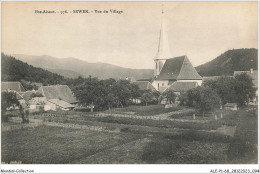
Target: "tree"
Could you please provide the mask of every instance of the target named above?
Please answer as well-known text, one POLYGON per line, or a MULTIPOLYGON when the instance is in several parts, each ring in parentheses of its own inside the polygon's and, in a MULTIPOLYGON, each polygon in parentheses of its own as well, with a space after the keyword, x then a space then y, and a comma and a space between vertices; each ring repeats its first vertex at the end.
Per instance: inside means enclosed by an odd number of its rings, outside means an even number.
POLYGON ((221 101, 219 97, 215 91, 208 87, 196 87, 198 88, 191 89, 187 91, 187 104, 188 106, 192 106, 196 108, 201 111, 214 111, 215 109, 220 107, 220 101, 221 101))
POLYGON ((7 110, 8 108, 12 107, 19 106, 19 101, 17 99, 16 94, 15 92, 11 92, 3 91, 1 94, 1 110, 3 115, 7 110))
POLYGON ((4 115, 8 108, 13 107, 14 107, 18 106, 19 108, 20 113, 23 121, 23 123, 29 123, 29 112, 22 107, 19 102, 16 96, 16 93, 15 92, 11 92, 3 91, 1 94, 1 107, 2 117, 4 117, 4 115))
POLYGON ((99 80, 95 78, 90 77, 85 79, 80 77, 73 83, 71 83, 71 88, 79 102, 84 106, 88 106, 93 103, 95 106, 95 110, 100 110, 109 109, 113 107, 117 107, 121 106, 122 107, 126 106, 130 103, 130 99, 135 97, 139 97, 141 96, 140 89, 135 85, 129 83, 129 81, 125 80, 119 80, 117 81, 113 79, 99 80))
POLYGON ((129 87, 130 90, 132 99, 136 99, 141 97, 142 93, 142 91, 139 87, 138 85, 134 84, 130 84, 130 89, 129 87))
POLYGON ((179 101, 181 106, 187 106, 188 104, 187 105, 188 101, 187 93, 185 92, 181 92, 183 93, 180 93, 179 97, 178 95, 179 101))
POLYGON ((254 88, 253 80, 252 79, 248 74, 244 73, 240 74, 235 76, 236 84, 235 88, 236 96, 236 102, 237 102, 239 106, 243 106, 249 103, 250 99, 253 99, 255 96, 256 88, 254 88))
POLYGON ((166 99, 167 97, 167 101, 171 102, 169 103, 174 103, 177 96, 174 92, 173 90, 167 90, 162 94, 166 99))
POLYGON ((249 75, 245 73, 241 73, 243 74, 236 75, 235 78, 231 77, 221 77, 214 80, 210 80, 206 81, 201 85, 204 87, 208 87, 215 91, 221 99, 221 104, 224 105, 228 102, 236 103, 240 106, 246 105, 249 101, 249 100, 254 98, 255 96, 255 92, 256 90, 253 85, 253 82, 249 75))
POLYGON ((237 81, 232 77, 220 77, 214 80, 210 80, 203 82, 202 86, 204 87, 208 87, 215 91, 221 99, 221 104, 224 105, 228 102, 236 102, 236 98, 237 94, 235 90, 236 85, 237 81))
POLYGON ((147 103, 149 102, 152 102, 153 98, 153 96, 150 90, 145 90, 141 97, 141 101, 145 103, 147 107, 147 103))
POLYGON ((162 99, 161 94, 159 91, 153 90, 152 93, 153 97, 157 104, 159 104, 160 103, 162 99))

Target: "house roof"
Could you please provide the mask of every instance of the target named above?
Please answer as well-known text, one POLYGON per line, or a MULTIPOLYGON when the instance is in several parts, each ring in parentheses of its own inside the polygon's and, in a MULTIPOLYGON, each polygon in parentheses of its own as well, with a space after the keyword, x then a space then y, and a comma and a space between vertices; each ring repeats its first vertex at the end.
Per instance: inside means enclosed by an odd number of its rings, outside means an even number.
POLYGON ((31 98, 31 96, 36 92, 34 91, 27 91, 23 93, 22 96, 27 103, 28 103, 31 98))
POLYGON ((57 105, 62 108, 73 108, 76 106, 69 104, 71 103, 68 103, 62 100, 56 99, 49 99, 51 100, 47 100, 50 102, 57 105))
POLYGON ((68 103, 76 103, 77 101, 72 92, 70 88, 66 85, 57 85, 55 86, 43 86, 39 88, 37 92, 43 95, 47 100, 54 99, 59 99, 64 101, 68 103))
POLYGON ((253 80, 253 83, 255 87, 258 87, 258 71, 257 70, 254 70, 250 71, 234 71, 233 77, 234 76, 235 77, 237 75, 244 73, 248 74, 253 80))
POLYGON ((15 91, 17 101, 18 100, 22 100, 23 99, 22 95, 15 91))
POLYGON ((152 90, 156 90, 149 81, 137 81, 132 83, 135 84, 142 90, 151 89, 152 90))
POLYGON ((25 90, 23 86, 22 86, 20 82, 1 82, 1 91, 10 90, 18 92, 25 92, 25 90))
POLYGON ((175 82, 168 88, 166 89, 168 90, 172 90, 176 92, 185 92, 189 90, 190 89, 194 88, 198 86, 198 83, 196 82, 177 82, 179 81, 175 82))
POLYGON ((166 60, 162 69, 160 73, 157 77, 156 80, 201 80, 202 78, 197 72, 188 59, 187 56, 179 56, 181 57, 177 57, 169 59, 166 60))

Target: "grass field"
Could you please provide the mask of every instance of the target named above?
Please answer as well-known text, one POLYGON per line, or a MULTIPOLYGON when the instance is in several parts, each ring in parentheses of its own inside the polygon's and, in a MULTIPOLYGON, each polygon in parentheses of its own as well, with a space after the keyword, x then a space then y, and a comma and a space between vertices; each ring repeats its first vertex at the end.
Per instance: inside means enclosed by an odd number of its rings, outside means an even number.
MULTIPOLYGON (((81 115, 83 113, 72 112, 66 117, 53 119, 54 122, 71 123, 95 126, 101 126, 107 128, 113 132, 95 131, 48 126, 39 126, 35 128, 26 128, 18 130, 8 131, 2 132, 2 139, 1 143, 2 147, 2 161, 9 163, 12 161, 21 161, 26 164, 65 164, 69 163, 100 164, 140 164, 144 163, 155 164, 218 164, 257 163, 257 116, 252 116, 243 109, 237 112, 226 112, 224 118, 216 120, 207 117, 208 122, 198 123, 189 122, 190 118, 182 118, 187 120, 187 122, 160 120, 143 120, 128 118, 122 118, 110 116, 106 117, 96 117, 92 114, 81 115), (236 131, 233 137, 213 131, 224 125, 236 127, 236 131)), ((42 119, 42 116, 37 117, 42 119)))
POLYGON ((72 163, 77 160, 111 148, 118 145, 133 141, 141 137, 141 135, 122 133, 113 134, 113 133, 98 132, 94 132, 85 130, 77 130, 65 128, 49 127, 42 126, 34 129, 26 129, 18 131, 6 132, 2 133, 2 161, 8 162, 13 161, 22 161, 22 163, 31 164, 61 164, 72 163))
POLYGON ((107 113, 116 114, 120 114, 131 113, 136 115, 145 116, 151 116, 166 113, 180 110, 184 108, 184 107, 179 106, 177 107, 168 108, 164 108, 164 105, 157 105, 139 106, 133 106, 135 105, 124 108, 117 108, 106 111, 107 113))

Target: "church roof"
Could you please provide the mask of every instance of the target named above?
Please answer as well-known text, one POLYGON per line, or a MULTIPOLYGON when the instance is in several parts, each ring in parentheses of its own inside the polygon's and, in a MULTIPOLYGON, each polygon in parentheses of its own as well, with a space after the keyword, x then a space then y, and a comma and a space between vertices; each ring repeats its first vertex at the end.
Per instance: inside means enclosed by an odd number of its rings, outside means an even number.
POLYGON ((172 90, 176 92, 185 92, 189 90, 190 89, 194 88, 198 86, 198 83, 196 82, 177 82, 179 81, 175 82, 166 90, 172 90))
POLYGON ((181 57, 170 58, 172 59, 167 59, 159 75, 157 76, 156 80, 201 80, 202 78, 197 72, 188 59, 187 56, 179 56, 181 57))

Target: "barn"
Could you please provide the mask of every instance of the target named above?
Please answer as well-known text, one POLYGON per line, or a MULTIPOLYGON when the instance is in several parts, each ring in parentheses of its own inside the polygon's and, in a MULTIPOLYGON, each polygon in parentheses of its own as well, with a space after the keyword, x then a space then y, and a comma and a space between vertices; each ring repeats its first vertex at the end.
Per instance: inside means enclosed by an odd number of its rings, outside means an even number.
POLYGON ((46 106, 44 106, 44 110, 54 110, 58 109, 65 110, 69 110, 73 109, 78 102, 75 97, 70 88, 66 85, 56 85, 52 86, 44 86, 40 87, 37 91, 37 93, 42 95, 45 99, 45 102, 46 106))

